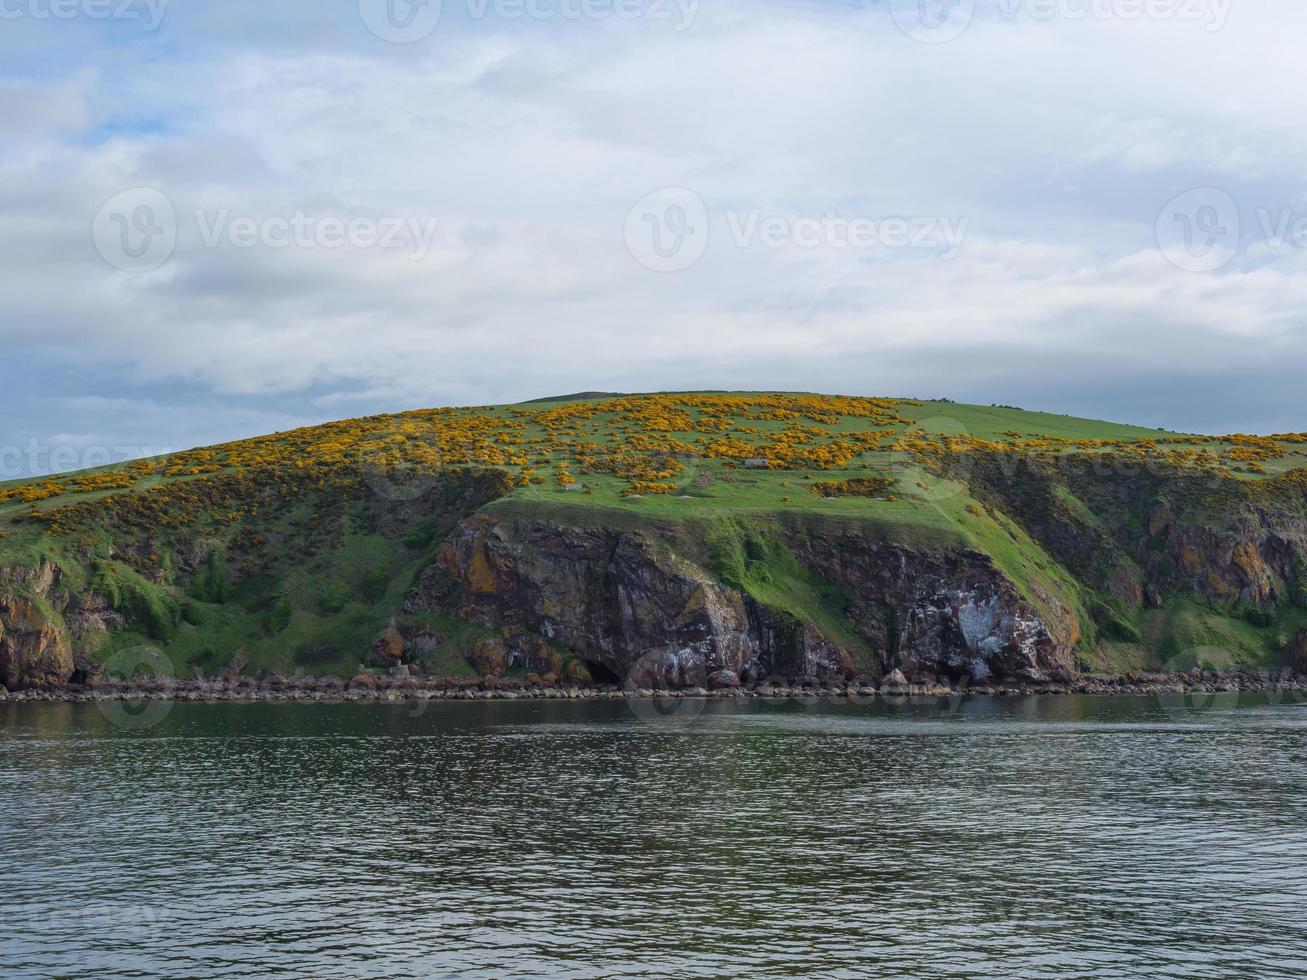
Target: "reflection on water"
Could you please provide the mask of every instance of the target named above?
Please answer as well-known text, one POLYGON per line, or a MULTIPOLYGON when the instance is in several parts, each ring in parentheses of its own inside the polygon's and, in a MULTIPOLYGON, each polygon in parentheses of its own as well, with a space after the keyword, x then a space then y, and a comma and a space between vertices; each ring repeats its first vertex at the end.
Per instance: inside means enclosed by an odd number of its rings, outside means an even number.
POLYGON ((433 704, 420 714, 405 705, 179 705, 155 728, 127 732, 87 705, 0 704, 1 972, 7 976, 715 976, 770 975, 973 977, 979 975, 1084 977, 1307 976, 1307 708, 1293 703, 1189 706, 1157 700, 1066 698, 870 704, 707 702, 701 715, 650 725, 622 702, 493 702, 433 704))

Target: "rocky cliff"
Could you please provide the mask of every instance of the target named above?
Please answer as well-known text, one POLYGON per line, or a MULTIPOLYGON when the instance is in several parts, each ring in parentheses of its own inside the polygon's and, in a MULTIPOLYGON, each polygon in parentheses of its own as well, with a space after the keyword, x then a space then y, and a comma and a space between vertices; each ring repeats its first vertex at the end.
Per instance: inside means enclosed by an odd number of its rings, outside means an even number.
POLYGON ((1051 557, 1119 611, 1162 607, 1168 598, 1191 598, 1228 611, 1255 610, 1263 612, 1307 606, 1307 476, 1294 470, 1276 480, 1252 481, 1216 477, 1165 465, 1143 465, 1135 458, 1106 455, 1090 464, 1079 458, 1004 457, 994 453, 977 453, 961 459, 971 491, 1015 518, 1051 557))
POLYGON ((775 526, 768 544, 749 557, 748 540, 704 541, 695 527, 617 527, 491 511, 464 522, 441 548, 439 560, 406 601, 408 610, 450 610, 497 633, 505 664, 536 665, 540 638, 569 650, 599 676, 671 685, 703 684, 708 678, 754 680, 768 676, 848 679, 858 675, 879 677, 897 667, 910 673, 982 679, 995 675, 1028 678, 1071 672, 1080 630, 1070 610, 1052 603, 1053 615, 1039 613, 983 553, 965 549, 916 549, 813 519, 775 526), (733 574, 721 568, 721 549, 739 548, 740 567, 733 574), (768 587, 748 588, 757 579, 768 587))
POLYGON ((122 618, 107 608, 103 600, 91 591, 71 591, 62 587, 62 573, 58 567, 46 560, 32 565, 17 565, 0 568, 0 683, 10 690, 57 685, 95 672, 97 665, 94 655, 112 628, 122 622, 122 618))
POLYGON ((98 539, 70 537, 47 557, 0 564, 0 683, 12 690, 94 680, 108 651, 135 643, 158 645, 181 673, 356 673, 361 662, 371 670, 499 676, 524 671, 549 679, 689 687, 746 684, 763 679, 877 680, 898 671, 908 678, 1039 681, 1118 662, 1163 668, 1190 649, 1236 644, 1231 664, 1306 667, 1307 483, 1299 474, 1257 483, 1163 470, 1081 469, 980 455, 951 459, 955 496, 921 505, 935 516, 916 525, 795 510, 674 520, 579 504, 539 504, 517 498, 501 471, 471 469, 413 483, 367 473, 311 493, 296 483, 235 482, 206 506, 228 512, 236 530, 160 519, 148 493, 121 507, 98 539), (237 509, 252 498, 265 509, 242 518, 237 509))

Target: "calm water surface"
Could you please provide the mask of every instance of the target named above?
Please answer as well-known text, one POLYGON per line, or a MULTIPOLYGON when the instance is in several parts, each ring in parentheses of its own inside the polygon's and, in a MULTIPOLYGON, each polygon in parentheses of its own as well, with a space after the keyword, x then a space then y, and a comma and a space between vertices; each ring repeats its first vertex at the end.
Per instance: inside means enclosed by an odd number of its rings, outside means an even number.
POLYGON ((1291 703, 1216 704, 1202 711, 1149 699, 1031 698, 889 704, 708 703, 698 718, 650 723, 622 703, 453 703, 427 706, 341 705, 181 705, 146 731, 123 730, 95 706, 0 704, 0 974, 7 976, 454 976, 1169 977, 1307 976, 1307 707, 1291 703))

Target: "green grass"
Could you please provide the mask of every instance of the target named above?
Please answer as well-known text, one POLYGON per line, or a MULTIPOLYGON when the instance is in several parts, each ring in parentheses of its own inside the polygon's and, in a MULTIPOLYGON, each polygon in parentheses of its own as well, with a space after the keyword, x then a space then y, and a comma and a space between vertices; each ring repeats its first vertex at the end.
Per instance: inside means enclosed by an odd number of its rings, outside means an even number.
POLYGON ((976 437, 1003 442, 1011 440, 1004 432, 1017 431, 1026 437, 1051 436, 1072 440, 1089 439, 1110 439, 1135 440, 1173 437, 1179 434, 1164 430, 1056 414, 1003 407, 989 407, 969 404, 926 402, 902 407, 900 413, 919 425, 924 423, 927 431, 951 432, 956 429, 976 437))
POLYGON ((1139 617, 1140 629, 1148 646, 1166 663, 1177 669, 1189 669, 1197 665, 1219 668, 1234 666, 1257 668, 1279 666, 1283 661, 1283 652, 1278 645, 1279 638, 1292 638, 1307 620, 1307 611, 1284 607, 1277 611, 1277 621, 1269 627, 1257 627, 1237 616, 1236 611, 1216 608, 1193 599, 1175 599, 1160 610, 1144 610, 1139 617))
POLYGON ((857 598, 852 589, 826 580, 801 567, 779 539, 751 522, 718 522, 705 539, 709 553, 709 566, 723 582, 749 595, 761 605, 784 613, 799 623, 812 623, 827 638, 837 641, 854 653, 862 667, 871 667, 869 643, 850 628, 847 611, 857 598))
MULTIPOLYGON (((801 472, 730 470, 721 460, 699 459, 688 461, 685 472, 674 479, 678 492, 669 500, 639 502, 638 506, 653 516, 670 517, 693 505, 681 501, 684 496, 708 506, 749 511, 779 509, 824 511, 839 506, 842 512, 872 513, 880 519, 895 520, 894 512, 878 502, 823 501, 809 493, 801 472), (695 478, 706 475, 715 480, 709 487, 695 486, 695 478)), ((1177 437, 1168 431, 1054 414, 958 403, 899 400, 893 406, 904 421, 884 428, 895 433, 917 428, 928 436, 967 435, 998 442, 1010 442, 1014 432, 1025 438, 1044 436, 1066 439, 1114 439, 1131 441, 1177 437)), ((553 484, 552 472, 568 454, 546 446, 533 446, 530 455, 549 459, 540 469, 547 481, 517 490, 514 495, 531 500, 563 498, 586 504, 610 506, 628 489, 627 481, 605 474, 576 474, 590 492, 564 491, 553 484)), ((93 502, 117 495, 201 478, 192 476, 164 477, 155 475, 142 480, 133 490, 102 490, 89 493, 66 493, 60 497, 31 504, 14 501, 0 504, 0 531, 19 527, 29 511, 48 511, 71 502, 93 502)), ((602 445, 620 446, 629 436, 621 418, 611 412, 603 412, 581 421, 568 433, 602 445)), ((903 460, 888 452, 867 452, 847 468, 810 472, 811 479, 844 479, 873 472, 892 476, 903 460)), ((791 422, 778 420, 748 420, 756 434, 742 434, 737 427, 723 435, 748 441, 765 439, 785 429, 791 422)), ((868 420, 846 415, 835 423, 814 426, 832 436, 869 430, 868 420)), ((1266 462, 1267 476, 1307 464, 1307 449, 1294 446, 1285 459, 1266 462)), ((510 421, 524 406, 502 405, 461 409, 460 413, 510 421)), ((544 427, 529 420, 513 438, 536 441, 549 435, 544 427)), ((555 399, 529 403, 529 409, 540 411, 577 404, 577 400, 555 399)), ((690 444, 703 434, 697 432, 670 432, 668 436, 690 444)), ((132 464, 120 463, 86 472, 115 471, 132 464)), ((41 480, 0 482, 0 490, 41 480)), ((699 420, 705 414, 694 407, 685 413, 699 420)), ((1227 450, 1229 444, 1215 443, 1209 448, 1227 450)), ((745 397, 770 393, 744 392, 745 397)), ((386 417, 361 422, 384 422, 386 417)))

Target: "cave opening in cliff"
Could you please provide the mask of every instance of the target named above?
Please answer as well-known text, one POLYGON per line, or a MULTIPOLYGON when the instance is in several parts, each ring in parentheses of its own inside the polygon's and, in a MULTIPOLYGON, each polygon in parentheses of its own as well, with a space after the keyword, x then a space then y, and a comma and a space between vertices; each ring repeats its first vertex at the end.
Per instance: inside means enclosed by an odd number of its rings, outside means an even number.
POLYGON ((582 659, 582 661, 596 684, 619 686, 623 684, 624 678, 620 676, 600 662, 582 659))

